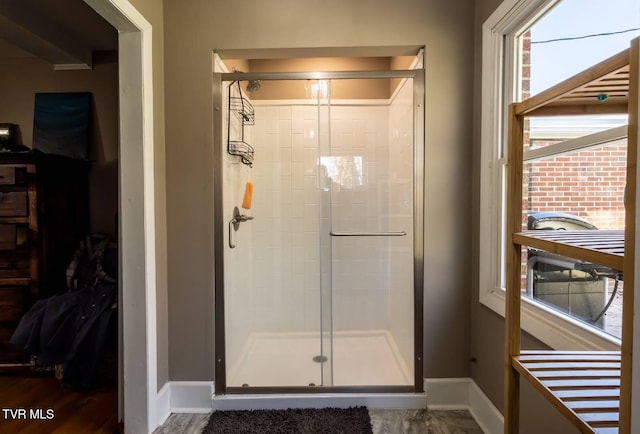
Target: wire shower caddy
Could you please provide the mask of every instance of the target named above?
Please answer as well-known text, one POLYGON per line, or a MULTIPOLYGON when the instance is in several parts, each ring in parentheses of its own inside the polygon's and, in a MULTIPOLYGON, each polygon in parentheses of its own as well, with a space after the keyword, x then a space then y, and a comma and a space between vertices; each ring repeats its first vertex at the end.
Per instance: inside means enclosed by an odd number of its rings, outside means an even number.
POLYGON ((239 156, 242 163, 252 167, 254 156, 254 148, 245 141, 245 126, 251 126, 255 124, 255 112, 251 103, 243 96, 239 81, 235 81, 229 85, 228 114, 227 113, 228 121, 227 128, 228 136, 228 152, 230 155, 239 156), (239 137, 232 139, 232 119, 236 120, 240 130, 239 137), (232 89, 235 83, 237 87, 237 92, 239 96, 232 96, 232 89))

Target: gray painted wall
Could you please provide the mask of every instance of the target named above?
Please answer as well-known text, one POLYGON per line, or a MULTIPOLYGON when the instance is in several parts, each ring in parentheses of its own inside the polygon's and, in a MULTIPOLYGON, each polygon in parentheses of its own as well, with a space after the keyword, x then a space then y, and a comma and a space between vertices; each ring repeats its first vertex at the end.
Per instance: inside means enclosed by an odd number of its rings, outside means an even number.
MULTIPOLYGON (((478 302, 478 258, 483 252, 478 243, 480 230, 479 221, 480 148, 481 86, 481 63, 482 25, 503 0, 476 0, 475 21, 475 76, 474 86, 475 90, 473 123, 474 129, 472 192, 472 206, 473 244, 470 255, 474 258, 472 269, 471 320, 471 377, 498 408, 503 412, 504 362, 504 319, 478 302)), ((521 409, 520 430, 521 434, 537 434, 543 432, 547 434, 567 434, 579 432, 565 420, 551 404, 542 398, 526 381, 521 380, 521 409)), ((546 348, 543 344, 525 333, 522 342, 523 348, 533 349, 546 348)))
POLYGON ((106 233, 115 240, 115 219, 118 201, 117 194, 118 132, 118 75, 117 58, 113 55, 104 53, 96 57, 93 69, 89 70, 55 71, 50 63, 32 56, 27 56, 2 59, 0 69, 0 93, 3 101, 10 101, 10 104, 0 104, 0 122, 14 123, 20 126, 22 145, 32 148, 34 113, 34 94, 41 92, 71 92, 86 91, 92 93, 91 130, 88 153, 92 162, 89 175, 90 231, 106 233))
POLYGON ((473 0, 405 0, 398 2, 383 0, 326 0, 319 8, 317 2, 306 0, 188 1, 164 0, 164 12, 167 202, 168 245, 169 373, 171 380, 208 380, 214 377, 213 277, 213 136, 211 83, 213 49, 239 49, 426 45, 426 118, 425 311, 425 377, 464 377, 469 375, 470 321, 470 246, 471 184, 467 174, 471 173, 473 72, 473 0))

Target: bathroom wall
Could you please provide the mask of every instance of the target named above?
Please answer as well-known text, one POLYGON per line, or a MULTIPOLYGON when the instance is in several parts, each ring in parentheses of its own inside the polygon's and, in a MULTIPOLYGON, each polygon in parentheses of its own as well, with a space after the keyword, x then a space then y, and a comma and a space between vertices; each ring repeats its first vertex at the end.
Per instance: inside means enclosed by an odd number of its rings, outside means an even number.
POLYGON ((31 149, 33 140, 34 94, 42 92, 88 92, 92 93, 91 126, 88 153, 91 163, 89 181, 90 231, 95 232, 103 232, 116 239, 116 218, 118 202, 117 181, 118 147, 118 67, 117 58, 111 53, 97 53, 93 69, 64 71, 54 70, 51 64, 38 58, 29 56, 3 59, 0 71, 0 93, 5 101, 12 103, 0 105, 0 121, 19 125, 22 143, 31 149))
POLYGON ((211 127, 213 115, 211 76, 213 51, 246 50, 244 58, 264 57, 273 50, 296 50, 310 56, 373 56, 406 55, 409 48, 425 47, 425 82, 426 90, 425 123, 426 164, 425 197, 438 206, 425 208, 425 310, 424 347, 427 354, 424 363, 425 377, 469 377, 471 277, 466 272, 470 263, 470 183, 468 175, 472 166, 472 106, 469 101, 473 93, 473 0, 406 0, 402 2, 383 0, 351 1, 325 0, 321 9, 311 2, 282 0, 240 2, 228 0, 193 1, 164 0, 164 64, 166 81, 157 82, 165 85, 167 126, 166 133, 169 304, 170 376, 174 381, 214 380, 213 249, 214 244, 212 192, 214 184, 213 136, 220 133, 211 127))

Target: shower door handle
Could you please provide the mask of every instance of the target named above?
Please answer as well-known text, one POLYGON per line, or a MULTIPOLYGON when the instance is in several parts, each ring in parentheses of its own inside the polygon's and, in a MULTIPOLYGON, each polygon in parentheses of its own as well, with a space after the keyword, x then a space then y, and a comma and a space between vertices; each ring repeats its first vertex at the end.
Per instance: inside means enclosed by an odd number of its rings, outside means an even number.
POLYGON ((405 231, 389 232, 335 232, 331 231, 330 234, 331 236, 340 237, 352 237, 373 236, 405 236, 407 235, 405 231))

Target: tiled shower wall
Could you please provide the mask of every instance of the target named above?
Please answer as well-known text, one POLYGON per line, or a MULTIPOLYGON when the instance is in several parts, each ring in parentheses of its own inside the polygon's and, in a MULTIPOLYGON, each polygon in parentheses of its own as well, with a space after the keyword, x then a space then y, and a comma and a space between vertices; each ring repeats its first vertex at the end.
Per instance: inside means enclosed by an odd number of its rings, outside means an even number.
MULTIPOLYGON (((388 231, 388 185, 377 178, 388 179, 388 106, 332 106, 330 125, 323 116, 319 123, 317 106, 284 106, 257 106, 253 138, 256 149, 256 163, 253 170, 255 202, 253 277, 254 328, 263 331, 314 331, 320 328, 320 215, 331 219, 333 231, 388 231), (331 129, 331 155, 345 158, 354 157, 362 159, 362 179, 333 179, 329 184, 323 176, 318 177, 318 156, 328 154, 328 149, 318 149, 318 137, 331 129)), ((332 276, 333 326, 335 330, 387 329, 389 263, 387 238, 374 237, 332 237, 332 264, 321 264, 332 276)))
POLYGON ((254 102, 256 123, 245 132, 255 150, 255 163, 252 169, 238 163, 232 164, 238 157, 228 157, 231 168, 225 178, 232 193, 225 196, 225 211, 241 202, 246 176, 254 183, 253 208, 247 212, 256 219, 243 225, 237 235, 237 247, 227 257, 226 273, 227 289, 227 328, 229 360, 233 361, 231 347, 240 348, 241 342, 250 331, 267 332, 299 332, 320 330, 321 302, 320 287, 329 288, 327 279, 331 279, 332 313, 324 309, 325 319, 332 320, 333 330, 390 330, 409 363, 413 358, 412 238, 412 141, 406 134, 412 132, 412 115, 406 115, 406 102, 397 97, 392 105, 332 105, 330 120, 326 119, 327 109, 312 105, 260 105, 254 102), (328 227, 337 232, 366 231, 372 232, 407 231, 406 237, 327 237, 328 227), (329 154, 327 135, 329 131, 333 160, 322 160, 319 174, 318 158, 329 154), (327 247, 321 252, 320 228, 322 223, 323 246, 332 243, 331 256, 327 247), (391 126, 392 115, 402 124, 391 126))
MULTIPOLYGON (((361 179, 354 179, 353 173, 333 181, 331 187, 331 210, 332 230, 336 232, 387 232, 395 229, 389 228, 389 106, 334 106, 331 110, 331 154, 344 159, 345 172, 349 171, 349 157, 361 158, 361 179)), ((388 330, 389 278, 389 237, 332 237, 332 270, 333 322, 334 330, 388 330)))
POLYGON ((254 284, 251 301, 254 330, 270 332, 283 331, 310 331, 319 329, 320 307, 319 279, 320 275, 319 252, 319 196, 317 174, 318 142, 318 116, 316 106, 256 106, 256 124, 253 134, 256 151, 256 162, 253 169, 255 222, 253 226, 254 252, 252 268, 254 284))

